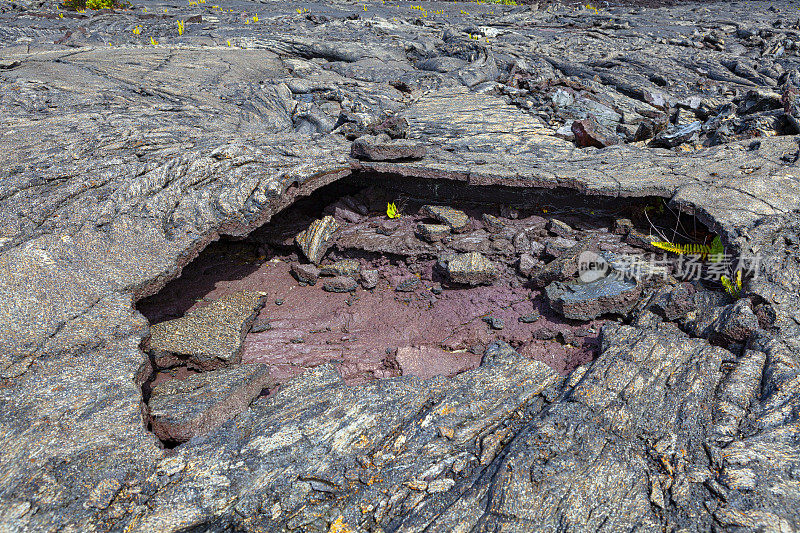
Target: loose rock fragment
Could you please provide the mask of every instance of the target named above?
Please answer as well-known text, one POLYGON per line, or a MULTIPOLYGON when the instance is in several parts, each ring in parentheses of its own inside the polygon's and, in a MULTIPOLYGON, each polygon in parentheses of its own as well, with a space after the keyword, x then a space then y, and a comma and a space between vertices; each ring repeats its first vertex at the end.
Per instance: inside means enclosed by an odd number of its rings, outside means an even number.
POLYGON ((488 213, 483 213, 482 218, 486 227, 490 232, 499 232, 504 229, 505 225, 500 219, 488 213))
POLYGON ((598 123, 594 117, 590 116, 585 119, 574 121, 571 127, 576 142, 579 147, 587 147, 591 146, 601 148, 608 146, 620 144, 623 142, 621 138, 615 134, 615 132, 604 126, 598 123))
POLYGON ((596 250, 597 239, 593 237, 586 237, 575 245, 561 253, 558 257, 545 265, 540 269, 532 273, 531 278, 535 286, 541 287, 553 281, 563 281, 574 277, 578 272, 579 265, 578 264, 580 255, 587 251, 592 251, 596 250))
POLYGON ((422 239, 432 243, 440 241, 450 234, 450 229, 447 225, 437 224, 429 224, 421 223, 416 226, 415 234, 422 239))
POLYGON ((248 364, 237 367, 198 374, 183 380, 172 380, 153 387, 149 405, 153 432, 163 440, 170 441, 184 442, 197 435, 201 435, 220 425, 245 409, 248 404, 272 383, 267 364, 248 364))
POLYGON ((522 323, 532 323, 538 321, 541 317, 539 310, 534 310, 532 313, 525 315, 519 317, 518 321, 522 323))
POLYGON ((183 364, 182 359, 188 357, 190 363, 204 369, 208 369, 237 362, 241 356, 242 342, 253 321, 266 300, 266 294, 261 292, 247 291, 239 291, 222 297, 208 305, 186 313, 184 317, 159 323, 151 326, 151 334, 148 346, 155 359, 157 365, 161 367, 183 364))
POLYGON ((298 281, 306 283, 310 285, 315 285, 320 275, 320 269, 312 264, 293 263, 291 266, 291 271, 293 275, 298 281))
POLYGON ((577 244, 576 240, 563 237, 555 237, 547 240, 544 249, 544 255, 550 258, 558 258, 565 252, 573 247, 577 244))
POLYGON ((334 232, 340 227, 332 216, 328 215, 320 219, 316 220, 310 225, 308 229, 298 234, 295 240, 302 252, 308 260, 317 266, 327 250, 328 244, 334 232))
POLYGON ((672 131, 665 131, 656 136, 650 144, 651 146, 656 147, 671 148, 687 142, 697 140, 702 126, 702 122, 696 121, 687 125, 672 131))
POLYGON ((470 285, 491 284, 498 276, 498 272, 494 264, 478 252, 470 252, 472 253, 460 254, 449 261, 447 265, 447 272, 451 281, 470 285))
POLYGON ((330 292, 340 293, 356 291, 358 284, 353 278, 346 276, 337 276, 324 281, 323 290, 330 292))
POLYGON ((424 205, 421 209, 422 213, 441 222, 451 228, 451 230, 457 233, 463 232, 467 230, 469 226, 469 217, 463 212, 446 206, 424 205))
POLYGON ((564 237, 571 236, 574 234, 575 230, 567 224, 557 219, 550 219, 546 225, 546 229, 554 235, 564 237))
POLYGON ((504 329, 504 322, 502 318, 493 316, 483 318, 483 321, 487 323, 493 330, 500 330, 504 329))
POLYGON ((379 279, 379 274, 378 270, 374 269, 366 269, 361 272, 361 284, 364 289, 372 289, 376 287, 379 279))
POLYGON ((538 260, 528 253, 523 253, 520 257, 518 265, 518 269, 520 273, 524 276, 528 277, 539 262, 538 260))
POLYGON ((320 266, 320 276, 342 276, 357 277, 360 267, 359 261, 354 259, 345 259, 328 265, 320 266))
POLYGON ((411 141, 400 139, 393 140, 387 135, 381 134, 377 136, 365 135, 360 137, 353 142, 351 148, 351 157, 358 159, 376 161, 387 161, 407 159, 420 159, 424 157, 427 151, 424 145, 411 141))
POLYGON ((632 309, 639 297, 641 289, 637 283, 626 280, 620 280, 610 276, 586 284, 554 282, 546 287, 546 295, 551 308, 567 318, 581 320, 590 320, 607 313, 626 313, 632 309))

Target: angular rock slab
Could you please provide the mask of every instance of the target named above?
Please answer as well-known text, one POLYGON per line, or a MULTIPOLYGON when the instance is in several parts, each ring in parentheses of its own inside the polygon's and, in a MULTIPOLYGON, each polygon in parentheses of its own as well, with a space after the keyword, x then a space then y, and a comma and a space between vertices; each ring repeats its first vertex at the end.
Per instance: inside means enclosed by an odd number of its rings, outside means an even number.
POLYGON ((471 285, 491 284, 498 276, 498 272, 494 264, 480 253, 476 252, 460 254, 449 261, 447 267, 447 273, 452 282, 471 285))
POLYGON ((188 312, 184 317, 159 323, 152 326, 149 349, 155 357, 157 366, 161 367, 182 364, 187 357, 191 364, 207 370, 230 364, 235 364, 240 360, 243 340, 254 319, 266 301, 266 293, 251 291, 240 291, 220 298, 207 306, 188 312))
POLYGON ((339 225, 332 216, 329 215, 315 221, 305 230, 296 236, 296 242, 307 259, 317 266, 327 250, 327 245, 333 234, 339 227, 339 225))
POLYGON ((365 135, 355 140, 351 147, 351 157, 358 159, 362 159, 374 161, 387 161, 409 159, 420 159, 424 157, 427 151, 424 145, 415 142, 402 139, 393 140, 387 135, 379 135, 377 136, 365 135))
POLYGON ((175 380, 160 384, 153 388, 149 403, 152 430, 161 440, 168 441, 185 442, 195 436, 205 434, 227 421, 245 409, 250 402, 273 383, 269 375, 269 366, 264 364, 248 364, 233 368, 201 373, 182 380, 175 380))
POLYGON ((567 283, 555 282, 547 286, 546 291, 548 302, 552 309, 567 318, 581 320, 590 320, 604 314, 613 313, 627 313, 635 304, 641 292, 640 286, 634 281, 609 276, 589 283, 567 283))
POLYGON ((421 209, 422 213, 439 221, 443 224, 448 225, 453 232, 462 232, 469 228, 469 218, 464 212, 446 206, 424 205, 421 209))

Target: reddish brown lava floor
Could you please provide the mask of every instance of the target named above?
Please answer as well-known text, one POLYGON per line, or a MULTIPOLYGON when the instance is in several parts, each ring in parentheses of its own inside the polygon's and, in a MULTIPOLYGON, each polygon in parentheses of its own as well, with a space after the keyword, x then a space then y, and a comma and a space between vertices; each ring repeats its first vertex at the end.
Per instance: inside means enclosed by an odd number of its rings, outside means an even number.
MULTIPOLYGON (((262 362, 270 365, 273 376, 279 384, 311 367, 333 362, 348 385, 399 375, 452 375, 479 366, 484 349, 495 340, 507 341, 523 355, 542 361, 563 374, 591 360, 597 354, 600 328, 608 318, 584 322, 566 320, 550 311, 540 290, 535 288, 515 269, 519 254, 518 231, 527 231, 540 248, 559 240, 544 229, 547 219, 533 213, 507 218, 492 210, 507 230, 505 237, 491 232, 478 209, 466 209, 472 229, 432 246, 414 236, 414 226, 425 218, 411 205, 403 218, 390 221, 377 208, 386 205, 384 195, 364 191, 355 196, 292 207, 245 240, 215 242, 159 293, 138 303, 137 308, 153 323, 182 316, 186 311, 231 292, 246 289, 265 291, 270 297, 244 342, 242 363, 262 362), (290 273, 291 263, 299 260, 293 237, 324 211, 335 215, 340 227, 323 264, 346 258, 357 258, 362 268, 378 270, 380 280, 374 289, 359 288, 353 293, 332 293, 323 291, 324 277, 315 285, 300 284, 290 273), (500 278, 491 285, 473 287, 448 284, 435 267, 437 255, 471 246, 486 254, 498 268, 500 278), (415 276, 420 279, 412 292, 398 292, 397 285, 415 276), (340 208, 348 203, 365 205, 360 214, 340 208), (483 319, 491 317, 502 320, 503 328, 493 327, 483 319), (519 320, 538 314, 537 321, 519 320)), ((595 223, 604 218, 591 209, 588 226, 578 218, 566 219, 579 233, 594 232, 603 250, 630 250, 604 223, 595 223)), ((157 377, 157 381, 181 377, 187 370, 173 369, 157 377)))

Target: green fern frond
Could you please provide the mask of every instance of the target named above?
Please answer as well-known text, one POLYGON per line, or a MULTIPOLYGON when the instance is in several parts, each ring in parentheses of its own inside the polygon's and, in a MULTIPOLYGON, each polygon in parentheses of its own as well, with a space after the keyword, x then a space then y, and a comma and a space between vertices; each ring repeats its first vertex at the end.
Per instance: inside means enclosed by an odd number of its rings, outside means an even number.
POLYGON ((714 262, 719 262, 724 254, 724 248, 718 235, 712 242, 711 246, 698 244, 677 244, 665 241, 651 242, 651 245, 657 248, 680 255, 695 255, 700 256, 705 259, 707 258, 714 262))

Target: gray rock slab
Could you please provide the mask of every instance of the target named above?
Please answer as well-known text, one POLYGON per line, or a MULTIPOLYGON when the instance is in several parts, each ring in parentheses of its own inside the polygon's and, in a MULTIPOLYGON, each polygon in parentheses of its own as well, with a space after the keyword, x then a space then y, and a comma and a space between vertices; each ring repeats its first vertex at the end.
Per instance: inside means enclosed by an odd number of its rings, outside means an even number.
POLYGON ((448 261, 447 266, 447 274, 451 282, 472 285, 491 284, 498 276, 497 268, 493 263, 480 253, 476 252, 469 252, 471 253, 458 254, 448 261))
POLYGON ((581 320, 590 320, 604 314, 624 314, 631 310, 636 303, 641 293, 641 286, 635 281, 608 276, 588 283, 568 283, 554 282, 546 287, 546 294, 548 302, 551 308, 566 318, 581 320))
POLYGON ((308 228, 297 235, 295 241, 302 252, 311 263, 318 265, 328 248, 328 244, 339 225, 332 216, 329 215, 314 221, 308 228))
MULTIPOLYGON (((0 331, 2 526, 10 530, 167 531, 207 529, 328 531, 337 522, 355 530, 452 531, 461 527, 516 530, 581 529, 790 530, 800 526, 794 481, 800 340, 798 247, 786 238, 800 230, 794 211, 799 204, 796 139, 791 135, 748 137, 776 131, 769 115, 733 128, 752 88, 779 94, 782 83, 797 81, 793 6, 787 2, 683 4, 651 9, 617 6, 593 12, 564 7, 441 4, 442 15, 373 4, 353 18, 353 5, 311 2, 305 15, 289 4, 229 3, 234 12, 145 0, 129 11, 62 12, 52 4, 21 0, 0 6, 0 208, 0 331), (149 326, 132 305, 173 279, 206 245, 221 236, 243 237, 296 200, 353 172, 456 181, 477 186, 537 187, 622 198, 656 195, 710 226, 733 249, 765 256, 762 277, 744 280, 749 294, 759 299, 752 312, 771 329, 749 333, 748 352, 737 355, 658 325, 605 335, 603 353, 592 365, 579 368, 565 383, 546 366, 496 349, 485 354, 483 367, 449 379, 398 378, 347 389, 331 367, 312 371, 205 436, 165 453, 143 421, 141 389, 149 365, 141 347, 149 326), (563 126, 538 91, 566 79, 616 113, 625 127, 645 116, 643 140, 657 134, 677 108, 713 125, 721 145, 666 149, 639 143, 580 149, 556 133, 563 126), (350 159, 352 136, 389 115, 408 120, 407 138, 429 148, 421 160, 385 162, 350 159), (418 63, 439 56, 468 62, 447 72, 420 70, 418 63), (731 384, 718 386, 722 358, 731 384), (186 19, 186 33, 178 37, 174 21, 186 19)), ((788 123, 796 122, 796 106, 789 100, 788 123)))
POLYGON ((196 436, 206 434, 246 409, 249 403, 274 382, 269 375, 268 365, 260 364, 247 364, 236 367, 200 373, 181 380, 172 380, 153 387, 148 407, 153 432, 162 440, 176 442, 185 442, 196 436))
POLYGON ((223 296, 209 304, 190 311, 183 317, 159 323, 151 326, 148 347, 153 355, 158 366, 164 367, 182 364, 182 360, 187 360, 193 365, 206 369, 237 363, 241 357, 243 339, 259 311, 267 300, 267 294, 263 292, 242 291, 223 296))

